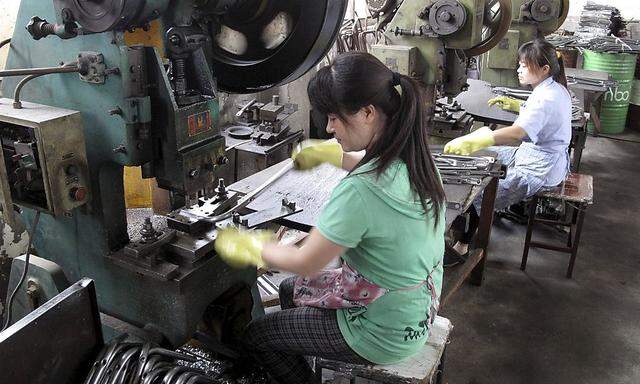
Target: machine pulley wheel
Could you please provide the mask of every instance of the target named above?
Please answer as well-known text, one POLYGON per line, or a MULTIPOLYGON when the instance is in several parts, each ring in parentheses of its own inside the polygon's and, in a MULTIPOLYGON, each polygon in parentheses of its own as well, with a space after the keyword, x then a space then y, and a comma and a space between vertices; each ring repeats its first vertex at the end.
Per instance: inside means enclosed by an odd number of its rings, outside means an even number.
POLYGON ((552 0, 534 0, 531 6, 531 16, 535 21, 540 22, 545 22, 550 20, 553 18, 558 16, 559 11, 555 6, 555 2, 552 0))
POLYGON ((87 31, 98 33, 114 30, 124 30, 136 26, 140 26, 151 20, 159 17, 169 4, 169 0, 157 0, 153 1, 143 0, 54 0, 54 4, 56 11, 61 17, 63 22, 77 22, 87 31))
POLYGON ((392 8, 392 7, 396 5, 396 0, 367 0, 367 4, 369 11, 373 14, 385 12, 392 8))
POLYGON ((498 44, 507 33, 511 24, 512 10, 512 4, 511 0, 488 0, 485 4, 485 9, 483 35, 482 41, 474 47, 464 50, 465 55, 468 57, 477 56, 487 52, 498 44), (493 9, 497 6, 497 9, 493 9))
POLYGON ((557 27, 555 28, 542 31, 542 34, 545 36, 550 34, 554 32, 561 26, 562 26, 568 15, 569 9, 569 0, 562 0, 561 3, 560 14, 557 21, 556 25, 557 27))
POLYGON ((253 15, 247 17, 246 13, 241 17, 235 17, 232 12, 218 19, 211 31, 213 46, 211 56, 212 68, 220 90, 233 93, 254 93, 295 80, 317 64, 325 55, 332 45, 342 24, 348 0, 261 0, 253 15))
POLYGON ((444 36, 452 34, 460 30, 465 25, 467 13, 464 7, 456 0, 439 0, 432 5, 429 11, 429 24, 431 27, 432 31, 439 35, 444 36))

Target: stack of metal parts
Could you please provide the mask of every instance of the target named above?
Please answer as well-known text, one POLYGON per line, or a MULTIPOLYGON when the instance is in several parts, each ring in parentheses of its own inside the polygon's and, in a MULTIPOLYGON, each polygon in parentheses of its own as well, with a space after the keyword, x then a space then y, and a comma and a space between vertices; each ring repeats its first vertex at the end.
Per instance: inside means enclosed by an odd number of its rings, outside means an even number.
POLYGON ((566 74, 567 81, 570 86, 575 84, 577 85, 597 87, 601 88, 606 91, 606 90, 614 88, 618 85, 618 81, 611 79, 605 80, 595 79, 591 77, 587 76, 581 76, 577 73, 574 75, 566 74))
POLYGON ((604 36, 619 36, 621 30, 625 28, 625 23, 619 11, 616 7, 589 1, 583 8, 580 18, 579 27, 575 34, 585 38, 601 37, 604 36))
POLYGON ((194 346, 185 346, 181 348, 177 352, 152 346, 149 342, 144 344, 125 342, 121 338, 108 343, 101 351, 93 364, 84 384, 182 384, 208 383, 223 384, 248 383, 266 383, 265 373, 255 372, 244 374, 237 379, 234 374, 230 373, 233 367, 232 362, 216 359, 209 353, 194 346))
POLYGON ((480 157, 454 155, 438 153, 434 155, 434 159, 444 184, 457 184, 482 185, 482 179, 486 177, 495 177, 504 178, 506 174, 505 167, 495 162, 495 158, 488 156, 478 156, 480 157))
MULTIPOLYGON (((531 91, 513 88, 503 87, 492 87, 492 91, 498 95, 502 95, 526 101, 531 93, 531 91)), ((572 122, 579 122, 583 120, 584 114, 584 110, 582 106, 581 101, 570 91, 572 98, 572 122)), ((613 81, 614 85, 618 82, 613 81)), ((567 79, 569 82, 569 77, 567 79)), ((589 81, 585 79, 584 81, 589 81)))
POLYGON ((640 53, 640 40, 621 38, 614 36, 591 37, 587 38, 583 36, 566 36, 555 35, 547 37, 547 40, 557 48, 573 48, 579 51, 588 50, 603 53, 627 53, 636 54, 640 53))

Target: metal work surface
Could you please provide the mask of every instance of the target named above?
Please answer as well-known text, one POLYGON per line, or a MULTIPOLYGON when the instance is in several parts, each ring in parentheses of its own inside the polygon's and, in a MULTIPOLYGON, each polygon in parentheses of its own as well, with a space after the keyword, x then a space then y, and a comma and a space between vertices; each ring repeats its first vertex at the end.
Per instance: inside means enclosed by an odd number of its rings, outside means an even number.
POLYGON ((514 122, 519 114, 503 110, 496 105, 488 106, 487 102, 491 99, 499 96, 493 92, 491 84, 480 80, 468 79, 469 89, 459 94, 456 99, 466 111, 477 119, 487 123, 506 124, 510 124, 514 122))
POLYGON ((82 279, 10 327, 0 334, 0 361, 2 361, 2 382, 38 384, 55 383, 81 383, 93 359, 103 343, 94 284, 91 279, 82 279))
MULTIPOLYGON (((325 164, 309 171, 302 171, 292 170, 286 173, 269 187, 263 193, 246 207, 251 210, 260 210, 270 208, 285 198, 296 203, 303 211, 280 220, 282 224, 298 229, 307 230, 315 226, 316 220, 334 188, 348 172, 325 164)), ((484 177, 480 186, 444 184, 448 205, 446 216, 447 228, 458 215, 469 207, 473 201, 491 181, 492 177, 484 177)), ((231 185, 229 189, 241 193, 248 193, 265 180, 283 167, 287 162, 285 161, 231 185)))

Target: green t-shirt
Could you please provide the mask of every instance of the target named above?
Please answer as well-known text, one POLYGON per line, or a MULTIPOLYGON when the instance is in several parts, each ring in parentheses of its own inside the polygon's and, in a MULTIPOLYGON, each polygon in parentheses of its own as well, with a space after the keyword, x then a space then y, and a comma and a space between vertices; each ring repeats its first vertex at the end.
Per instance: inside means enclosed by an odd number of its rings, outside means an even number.
POLYGON ((363 309, 353 308, 336 310, 339 327, 348 345, 361 356, 376 364, 392 364, 410 356, 419 351, 426 341, 428 334, 426 326, 431 302, 431 295, 426 284, 417 289, 394 291, 416 285, 425 280, 429 272, 437 266, 432 275, 434 285, 439 297, 442 284, 445 220, 444 207, 436 228, 432 212, 426 215, 417 196, 411 189, 406 165, 400 161, 394 161, 378 178, 375 172, 366 172, 374 167, 370 164, 365 164, 343 179, 334 190, 317 223, 318 230, 330 241, 348 248, 341 258, 370 281, 390 291, 363 309))

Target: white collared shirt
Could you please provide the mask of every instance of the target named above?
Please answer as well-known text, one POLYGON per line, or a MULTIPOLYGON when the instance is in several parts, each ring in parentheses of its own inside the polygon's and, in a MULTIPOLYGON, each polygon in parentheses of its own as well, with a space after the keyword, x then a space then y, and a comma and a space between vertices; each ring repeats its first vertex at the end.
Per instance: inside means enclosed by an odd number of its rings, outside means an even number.
MULTIPOLYGON (((527 135, 524 141, 529 141, 538 148, 547 152, 562 152, 566 154, 572 137, 571 123, 572 119, 572 104, 570 94, 566 88, 552 79, 552 77, 548 77, 535 87, 525 103, 521 107, 519 116, 514 124, 524 129, 527 135)), ((556 185, 564 179, 568 166, 568 156, 559 156, 559 161, 551 168, 545 178, 545 185, 556 185)))

